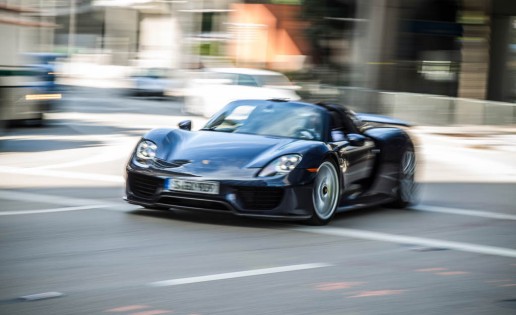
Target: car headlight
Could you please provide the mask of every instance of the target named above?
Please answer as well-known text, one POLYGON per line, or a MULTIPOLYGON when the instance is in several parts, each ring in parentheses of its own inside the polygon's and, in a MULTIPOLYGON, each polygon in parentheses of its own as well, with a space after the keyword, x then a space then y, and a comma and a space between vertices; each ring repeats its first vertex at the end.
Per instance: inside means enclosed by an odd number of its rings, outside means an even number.
POLYGON ((286 174, 293 170, 298 165, 302 158, 301 155, 295 154, 288 154, 290 155, 285 155, 278 158, 274 160, 261 170, 258 176, 263 177, 272 176, 280 174, 286 174))
POLYGON ((151 141, 147 140, 142 140, 137 146, 135 154, 134 162, 139 165, 144 166, 146 165, 142 165, 140 164, 145 164, 146 162, 155 158, 157 150, 157 145, 151 141))

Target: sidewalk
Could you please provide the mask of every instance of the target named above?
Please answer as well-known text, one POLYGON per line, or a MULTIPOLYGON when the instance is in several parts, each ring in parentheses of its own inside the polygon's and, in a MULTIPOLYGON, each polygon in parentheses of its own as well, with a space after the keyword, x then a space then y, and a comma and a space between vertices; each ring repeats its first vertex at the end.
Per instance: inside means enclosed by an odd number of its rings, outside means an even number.
POLYGON ((419 137, 431 136, 449 144, 465 148, 481 150, 500 150, 512 152, 516 152, 516 125, 507 125, 503 126, 495 125, 466 125, 462 126, 415 126, 410 130, 419 137))
POLYGON ((425 182, 500 183, 516 183, 516 126, 450 126, 446 127, 426 126, 416 126, 410 130, 418 148, 420 165, 419 180, 425 182))

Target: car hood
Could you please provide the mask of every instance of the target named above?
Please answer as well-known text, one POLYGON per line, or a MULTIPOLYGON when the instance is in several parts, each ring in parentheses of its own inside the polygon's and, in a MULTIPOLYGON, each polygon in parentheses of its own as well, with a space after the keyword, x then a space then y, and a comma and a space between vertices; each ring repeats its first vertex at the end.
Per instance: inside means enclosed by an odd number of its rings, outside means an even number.
POLYGON ((287 138, 208 131, 191 132, 179 130, 173 130, 166 132, 152 132, 144 137, 153 141, 158 145, 157 160, 157 166, 175 172, 189 174, 194 176, 217 177, 231 177, 243 175, 255 175, 259 168, 263 167, 279 156, 291 153, 302 153, 304 147, 312 141, 299 140, 287 138))

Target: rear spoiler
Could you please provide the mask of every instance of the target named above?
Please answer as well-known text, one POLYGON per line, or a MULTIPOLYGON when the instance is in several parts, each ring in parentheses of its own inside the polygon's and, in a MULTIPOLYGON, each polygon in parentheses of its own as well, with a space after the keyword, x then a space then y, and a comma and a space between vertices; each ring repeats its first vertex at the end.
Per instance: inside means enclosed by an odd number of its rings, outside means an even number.
POLYGON ((361 120, 365 122, 376 123, 380 124, 393 125, 401 126, 410 127, 413 125, 405 121, 390 117, 381 115, 362 113, 357 113, 356 116, 361 120))

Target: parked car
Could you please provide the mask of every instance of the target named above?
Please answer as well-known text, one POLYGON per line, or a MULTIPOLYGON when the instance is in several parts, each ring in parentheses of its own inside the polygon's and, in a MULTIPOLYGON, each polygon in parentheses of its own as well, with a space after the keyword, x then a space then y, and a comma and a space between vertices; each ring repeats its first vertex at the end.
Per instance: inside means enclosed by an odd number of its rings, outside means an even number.
POLYGON ((44 115, 55 108, 61 102, 62 96, 62 90, 56 83, 55 64, 55 60, 63 56, 61 54, 49 53, 34 53, 23 55, 30 62, 23 65, 4 65, 0 66, 0 130, 10 125, 20 123, 37 126, 42 126, 44 123, 44 115))
POLYGON ((154 96, 158 97, 171 96, 169 92, 173 90, 181 82, 176 76, 173 69, 165 68, 155 68, 141 68, 136 70, 130 77, 131 85, 129 92, 130 96, 154 96))
POLYGON ((200 115, 206 117, 210 117, 232 101, 240 99, 278 99, 299 100, 300 96, 294 91, 300 87, 293 84, 287 77, 280 73, 272 71, 264 70, 240 68, 210 68, 194 74, 189 80, 184 91, 184 103, 183 112, 200 115))
MULTIPOLYGON (((179 129, 157 129, 147 132, 137 145, 126 167, 126 201, 145 207, 165 209, 173 208, 224 212, 247 217, 301 220, 317 225, 327 224, 336 212, 373 205, 386 204, 400 209, 414 202, 417 188, 414 178, 416 167, 416 152, 411 138, 403 129, 396 127, 376 127, 361 120, 360 116, 338 105, 274 100, 239 100, 229 104, 198 131, 191 131, 191 121, 180 122, 179 129)), ((367 121, 392 125, 407 125, 401 121, 368 114, 367 121)))

